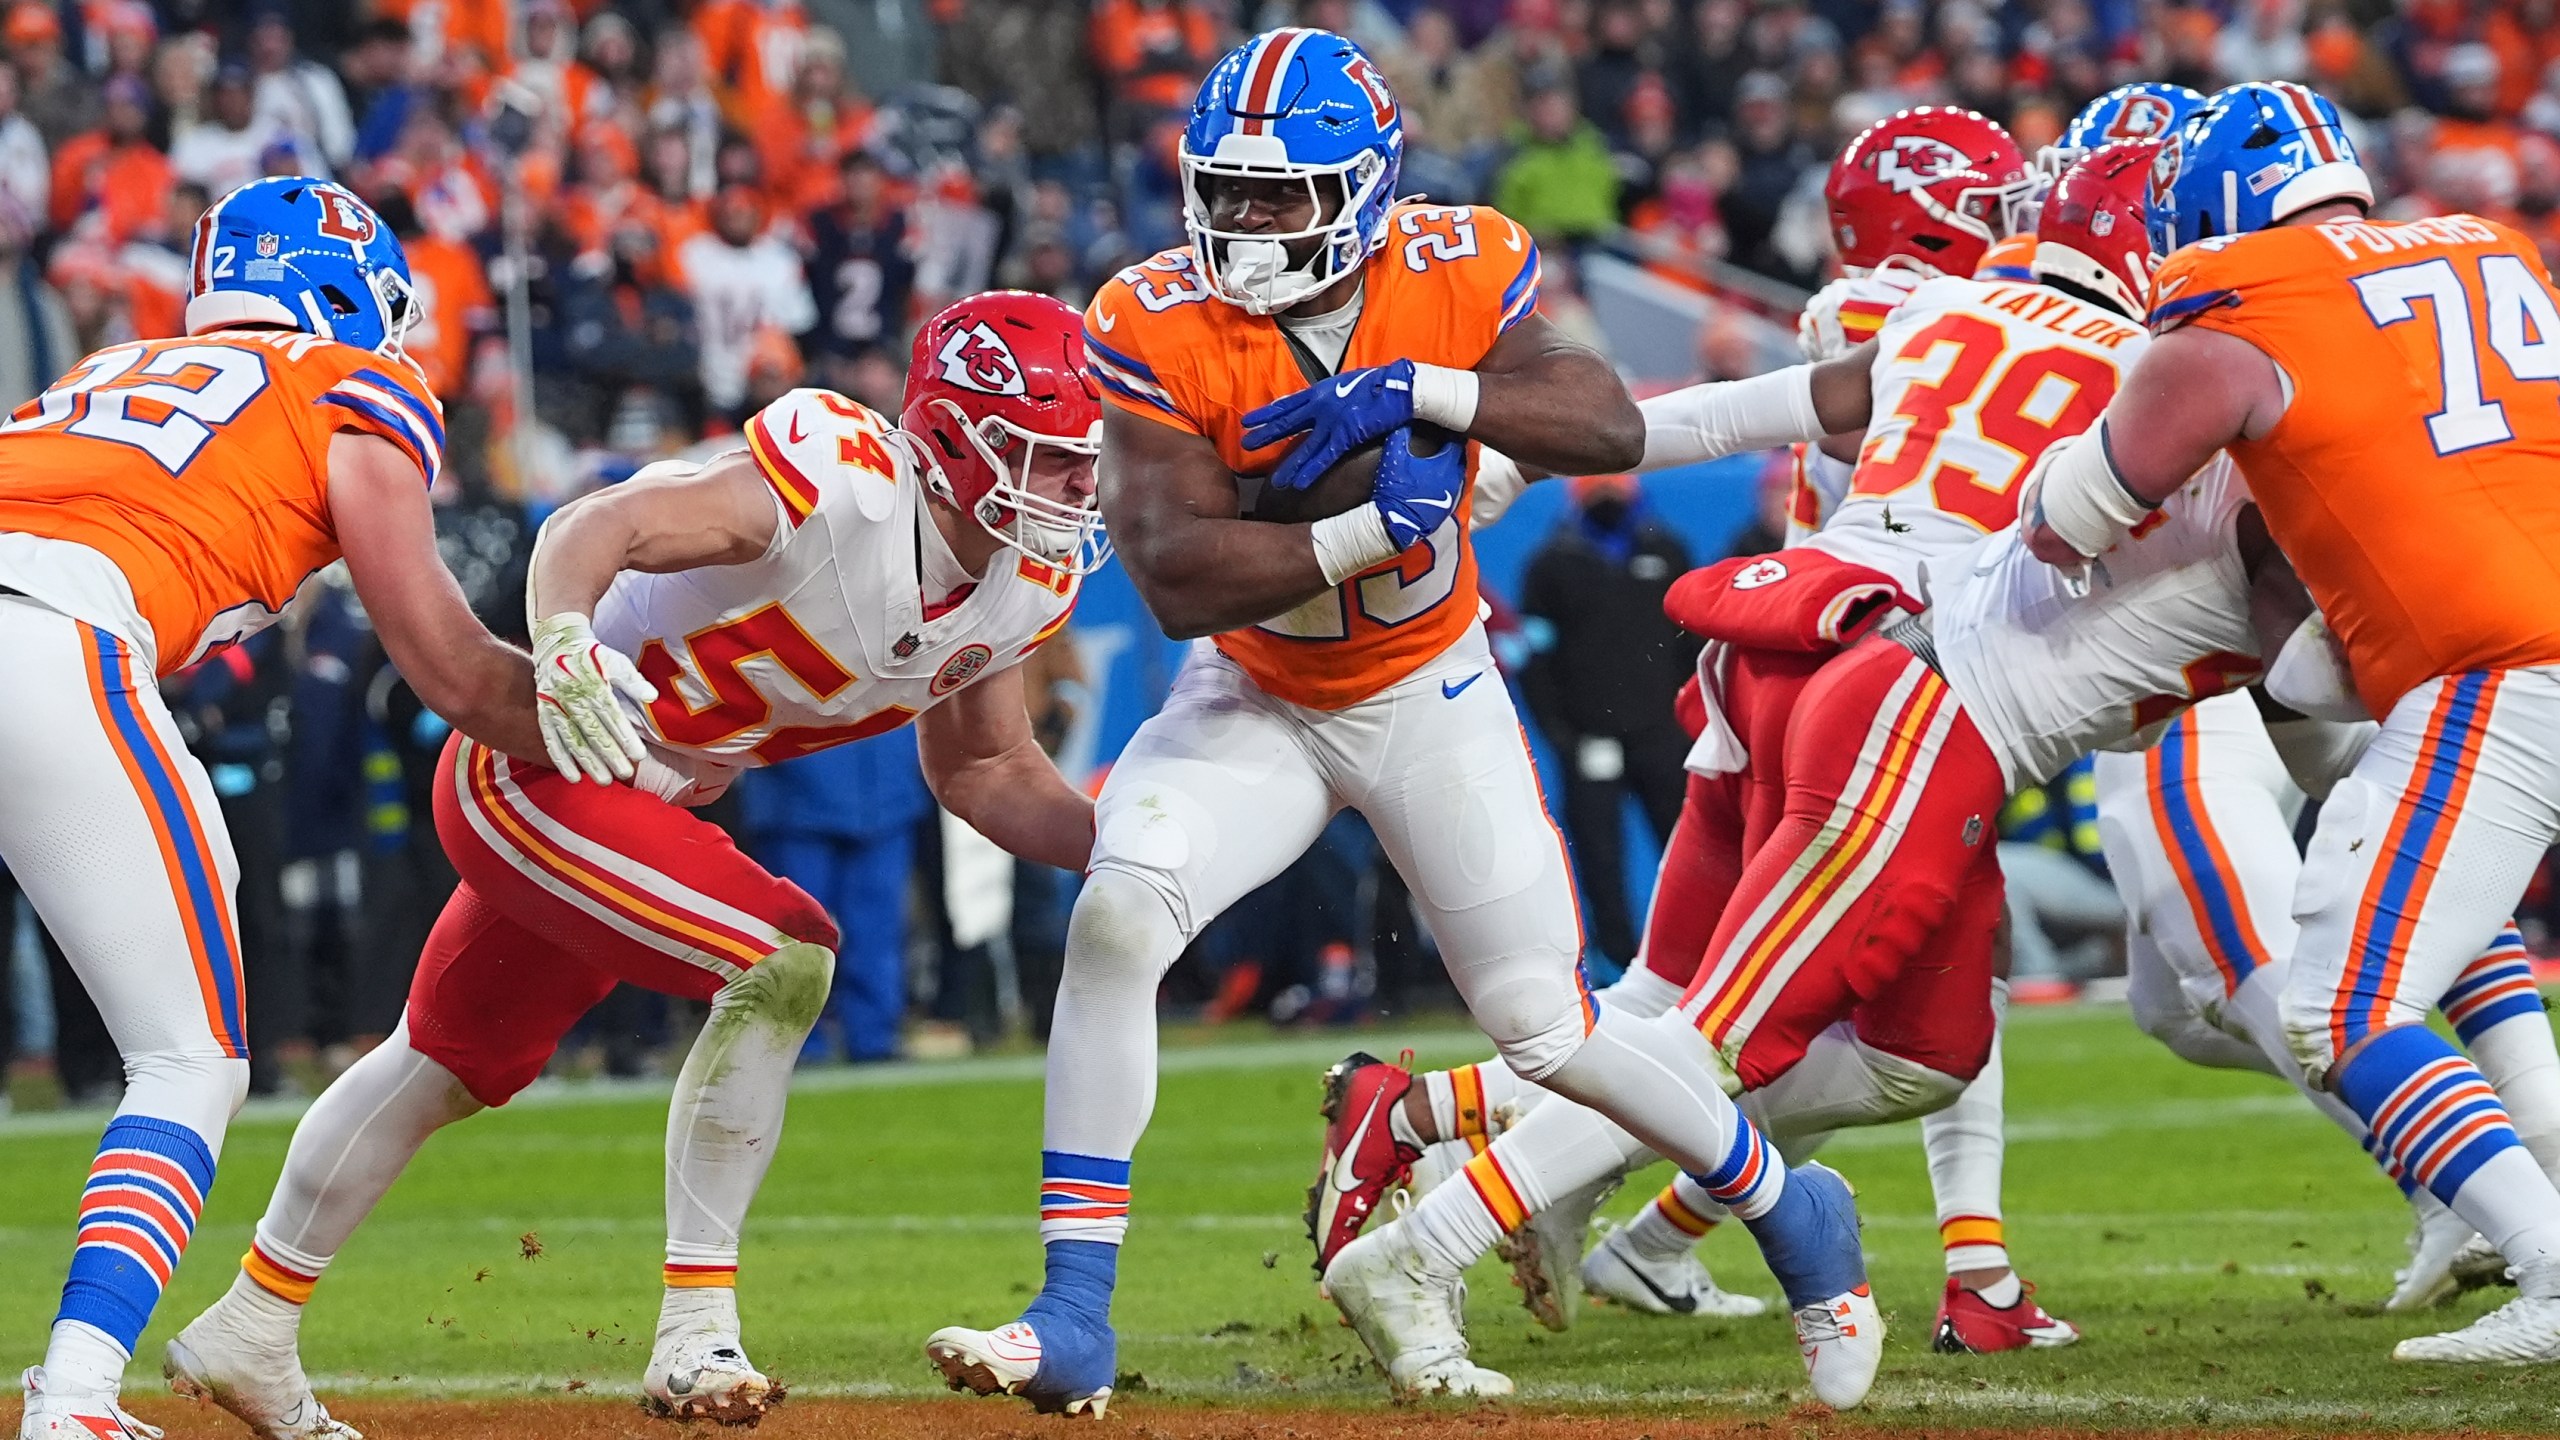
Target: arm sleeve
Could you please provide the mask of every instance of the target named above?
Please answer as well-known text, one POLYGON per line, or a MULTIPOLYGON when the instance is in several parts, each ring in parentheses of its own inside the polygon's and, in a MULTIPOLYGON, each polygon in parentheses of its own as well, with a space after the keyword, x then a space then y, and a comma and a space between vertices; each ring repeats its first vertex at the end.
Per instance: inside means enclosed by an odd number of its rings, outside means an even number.
POLYGON ((397 364, 385 362, 359 366, 322 393, 318 401, 333 429, 354 429, 390 440, 413 459, 430 485, 439 475, 445 435, 442 411, 422 377, 397 364))
POLYGON ((1800 365, 1743 380, 1696 385, 1647 399, 1638 404, 1647 424, 1646 450, 1638 470, 1647 472, 1820 439, 1823 433, 1814 405, 1810 365, 1800 365))

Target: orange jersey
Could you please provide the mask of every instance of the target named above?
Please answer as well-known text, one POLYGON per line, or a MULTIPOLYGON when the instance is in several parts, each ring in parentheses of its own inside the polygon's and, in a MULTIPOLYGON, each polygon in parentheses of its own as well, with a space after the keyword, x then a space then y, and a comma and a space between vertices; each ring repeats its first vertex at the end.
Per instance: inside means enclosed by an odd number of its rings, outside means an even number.
MULTIPOLYGON (((1308 384, 1278 323, 1214 298, 1186 246, 1119 273, 1096 297, 1086 316, 1087 358, 1107 401, 1138 416, 1206 437, 1250 491, 1286 454, 1286 444, 1246 451, 1243 415, 1308 384)), ((1284 616, 1218 636, 1217 645, 1269 693, 1308 708, 1338 709, 1378 693, 1443 651, 1475 622, 1479 609, 1476 563, 1466 529, 1465 498, 1441 532, 1284 616)), ((1503 333, 1536 310, 1540 276, 1539 250, 1523 229, 1491 208, 1401 205, 1390 213, 1387 244, 1366 264, 1362 310, 1338 370, 1345 371, 1403 360, 1474 369, 1503 333)))
POLYGON ((427 483, 437 472, 444 435, 440 408, 411 370, 373 353, 300 333, 234 331, 114 346, 91 355, 52 389, 19 407, 0 431, 0 543, 0 582, 137 642, 152 642, 161 676, 268 625, 309 575, 341 557, 328 500, 330 442, 348 428, 387 438, 417 462, 427 483), (93 556, 113 565, 131 599, 102 600, 93 556), (27 545, 25 536, 82 547, 27 545))
POLYGON ((2270 528, 2343 643, 2363 703, 2377 717, 2425 679, 2477 670, 2560 664, 2560 382, 2560 301, 2532 244, 2513 230, 2466 214, 2389 224, 2357 220, 2278 228, 2190 246, 2171 257, 2156 278, 2154 328, 2188 324, 2237 336, 2270 356, 2292 383, 2286 413, 2262 438, 2230 445, 2270 528))
POLYGON ((2039 238, 2032 232, 2023 232, 1994 242, 1987 250, 1973 272, 1974 279, 2035 281, 2032 265, 2039 238))

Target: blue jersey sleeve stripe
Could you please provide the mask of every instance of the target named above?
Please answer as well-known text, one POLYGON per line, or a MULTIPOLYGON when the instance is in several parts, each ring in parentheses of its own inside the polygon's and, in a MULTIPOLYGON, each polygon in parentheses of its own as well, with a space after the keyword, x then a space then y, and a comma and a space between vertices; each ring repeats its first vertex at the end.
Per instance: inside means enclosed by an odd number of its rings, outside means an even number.
POLYGON ((1106 360, 1114 367, 1150 381, 1159 379, 1151 367, 1104 344, 1095 334, 1091 326, 1086 326, 1085 340, 1088 351, 1106 360))
POLYGON ((1186 418, 1166 400, 1139 390, 1097 368, 1092 371, 1096 380, 1107 390, 1131 400, 1153 407, 1177 418, 1186 418))
POLYGON ((348 409, 376 422, 368 429, 400 445, 420 467, 431 484, 436 477, 436 467, 430 452, 421 442, 410 422, 375 402, 333 390, 321 396, 322 402, 348 409))
POLYGON ((2241 301, 2237 290, 2223 289, 2171 300, 2153 309, 2147 323, 2154 329, 2179 323, 2207 310, 2228 305, 2235 306, 2241 301))
POLYGON ((1529 308, 1534 308, 1542 274, 1540 252, 1536 242, 1530 241, 1523 265, 1502 294, 1500 307, 1503 314, 1510 317, 1517 309, 1522 313, 1521 302, 1525 296, 1529 308))
POLYGON ((445 435, 437 402, 423 390, 413 384, 404 383, 379 371, 367 369, 354 372, 356 378, 386 390, 412 403, 420 419, 439 447, 444 443, 445 435))

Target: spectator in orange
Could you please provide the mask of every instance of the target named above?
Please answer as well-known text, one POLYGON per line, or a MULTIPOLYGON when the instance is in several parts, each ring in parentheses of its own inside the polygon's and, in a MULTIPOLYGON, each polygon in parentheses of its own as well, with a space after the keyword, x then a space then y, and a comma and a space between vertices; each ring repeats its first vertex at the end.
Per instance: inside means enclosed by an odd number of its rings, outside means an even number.
POLYGON ((2506 118, 2515 118, 2534 94, 2545 66, 2560 56, 2560 0, 2493 0, 2479 26, 2479 38, 2499 56, 2501 78, 2495 113, 2506 118))
POLYGON ((664 194, 689 199, 706 199, 716 187, 714 165, 722 118, 706 48, 697 32, 682 29, 663 32, 658 38, 645 114, 656 134, 674 133, 685 147, 681 186, 671 187, 659 170, 660 152, 656 141, 646 154, 648 175, 664 194))
POLYGON ((657 202, 655 223, 657 248, 668 284, 683 284, 680 256, 684 243, 709 228, 709 202, 695 197, 693 152, 687 135, 681 130, 661 129, 651 132, 644 149, 642 180, 657 202))
POLYGON ((158 218, 175 176, 168 160, 147 138, 150 98, 144 83, 131 75, 117 75, 105 85, 102 128, 70 138, 56 151, 52 166, 49 215, 51 229, 108 245, 119 245, 158 218))
POLYGON ((1187 108, 1197 84, 1217 52, 1217 27, 1208 10, 1190 0, 1102 0, 1093 11, 1090 46, 1118 116, 1114 120, 1125 131, 1143 125, 1146 113, 1187 108))
POLYGON ((583 131, 577 144, 577 183, 569 188, 564 204, 563 224, 578 246, 581 258, 608 253, 614 231, 626 222, 653 228, 656 222, 657 198, 637 180, 638 152, 629 138, 614 124, 596 124, 583 131))
POLYGON ((412 111, 396 148, 377 165, 372 179, 377 187, 399 190, 409 196, 423 227, 431 233, 465 241, 488 229, 495 217, 495 192, 441 116, 429 107, 417 107, 412 111))
POLYGON ((2343 8, 2325 8, 2311 23, 2305 39, 2310 83, 2348 111, 2365 118, 2386 115, 2409 103, 2396 68, 2366 40, 2362 31, 2343 8))
POLYGON ((105 0, 84 7, 84 22, 90 33, 93 45, 103 58, 103 72, 108 75, 146 76, 159 35, 157 18, 151 7, 140 0, 105 0))
POLYGON ((421 316, 406 337, 404 349, 438 397, 450 401, 461 395, 474 338, 495 329, 497 312, 481 258, 468 244, 424 230, 407 198, 395 191, 377 197, 377 211, 401 242, 408 259, 421 316))
POLYGON ((432 69, 452 47, 475 47, 483 56, 509 53, 510 33, 509 0, 376 0, 371 9, 375 17, 394 19, 409 25, 418 51, 419 65, 432 69))
POLYGON ((173 338, 184 333, 183 310, 188 280, 188 248, 193 224, 210 202, 203 188, 179 181, 171 186, 160 222, 143 228, 116 253, 116 266, 124 288, 125 305, 136 339, 173 338))
POLYGON ((613 105, 612 91, 577 55, 577 37, 570 12, 562 0, 532 0, 525 9, 523 50, 506 75, 541 101, 541 123, 547 133, 574 140, 587 125, 608 115, 613 105))
POLYGON ((95 125, 99 106, 94 82, 65 55, 61 23, 52 6, 42 0, 19 0, 0 24, 0 36, 22 84, 21 112, 34 124, 48 146, 54 146, 95 125))
POLYGON ((706 0, 694 9, 690 27, 703 46, 706 59, 716 83, 726 92, 729 114, 743 123, 752 123, 791 88, 797 70, 800 51, 810 33, 798 0, 706 0))
POLYGON ((874 110, 847 75, 843 43, 832 30, 811 31, 801 48, 798 73, 789 92, 771 101, 753 131, 767 193, 777 205, 803 214, 831 203, 836 195, 838 167, 844 156, 866 144, 873 126, 874 110))
POLYGON ((2515 161, 2518 131, 2498 114, 2502 65, 2496 51, 2486 44, 2474 42, 2453 46, 2445 53, 2442 74, 2447 94, 2447 112, 2435 127, 2431 149, 2436 156, 2459 151, 2491 151, 2504 158, 2511 171, 2515 161))

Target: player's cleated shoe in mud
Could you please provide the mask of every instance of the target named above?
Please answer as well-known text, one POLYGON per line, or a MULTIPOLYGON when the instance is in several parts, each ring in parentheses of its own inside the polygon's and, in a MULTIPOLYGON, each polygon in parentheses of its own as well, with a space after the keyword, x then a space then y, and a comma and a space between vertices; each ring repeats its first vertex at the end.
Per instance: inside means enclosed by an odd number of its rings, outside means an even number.
POLYGON ((2408 1240, 2409 1262, 2394 1273, 2395 1288, 2381 1307, 2387 1313, 2407 1313, 2431 1308, 2450 1300, 2465 1287, 2454 1273, 2455 1261, 2478 1236, 2470 1223, 2431 1199, 2417 1206, 2416 1223, 2408 1240))
POLYGON ((42 1366, 28 1368, 22 1376, 24 1407, 18 1433, 19 1440, 161 1440, 163 1430, 140 1421, 123 1410, 115 1393, 79 1395, 48 1390, 42 1366))
POLYGON ((1046 1343, 1027 1318, 987 1331, 947 1326, 929 1336, 925 1351, 951 1389, 982 1395, 1009 1394, 1030 1400, 1038 1412, 1103 1418, 1111 1395, 1117 1341, 1107 1325, 1096 1336, 1058 1317, 1045 1317, 1054 1343, 1046 1343))
POLYGON ((172 1391, 183 1397, 209 1402, 234 1415, 263 1440, 363 1440, 358 1430, 332 1418, 311 1390, 299 1359, 294 1327, 226 1296, 202 1313, 164 1347, 162 1373, 172 1391))
POLYGON ((2490 1312, 2463 1329, 2402 1340, 2392 1351, 2393 1360, 2426 1363, 2518 1365, 2560 1361, 2560 1298, 2520 1297, 2490 1312))
POLYGON ((1338 1251, 1357 1235, 1390 1189, 1404 1182, 1422 1151, 1395 1138, 1391 1126, 1392 1112, 1412 1088, 1413 1078, 1407 1064, 1390 1064, 1364 1052, 1355 1052, 1327 1069, 1323 1077, 1324 1148, 1318 1175, 1308 1193, 1307 1230, 1315 1249, 1314 1271, 1321 1277, 1338 1251))
POLYGON ((1863 1402, 1880 1364, 1885 1328, 1869 1289, 1855 1201, 1846 1179, 1817 1162, 1792 1168, 1777 1204, 1760 1217, 1745 1221, 1788 1299, 1814 1397, 1837 1410, 1863 1402))
POLYGON ((664 1337, 656 1341, 642 1384, 644 1410, 659 1418, 753 1427, 786 1397, 786 1388, 759 1372, 748 1359, 737 1337, 717 1331, 690 1331, 664 1337))
POLYGON ((2514 1285, 2514 1274, 2506 1259, 2482 1236, 2474 1234, 2454 1256, 2450 1265, 2450 1272, 2462 1291, 2466 1292, 2494 1285, 2514 1285))
POLYGON ((1515 1388, 1508 1376, 1473 1364, 1463 1329, 1464 1281, 1429 1276, 1405 1232, 1405 1222, 1397 1219, 1353 1240, 1338 1252, 1324 1274, 1324 1289, 1386 1372, 1396 1397, 1439 1394, 1463 1397, 1506 1396, 1515 1388))
POLYGON ((2019 1299, 2006 1307, 1994 1305, 1978 1292, 1963 1287, 1953 1276, 1949 1278, 1937 1315, 1931 1348, 1944 1354, 1985 1354, 2032 1348, 2057 1348, 2075 1344, 2082 1336, 2075 1326, 2044 1311, 2034 1300, 2035 1286, 2021 1282, 2019 1299))
POLYGON ((1518 1229, 1497 1242, 1496 1253, 1510 1265, 1525 1308, 1545 1330, 1560 1332, 1570 1328, 1581 1298, 1580 1270, 1593 1213, 1620 1187, 1623 1177, 1612 1177, 1577 1189, 1532 1216, 1518 1229))
POLYGON ((1580 1268, 1581 1283, 1589 1293, 1644 1313, 1711 1318, 1748 1318, 1764 1314, 1769 1306, 1763 1298, 1722 1290, 1692 1250, 1666 1262, 1638 1254, 1621 1227, 1610 1231, 1585 1255, 1580 1268))

